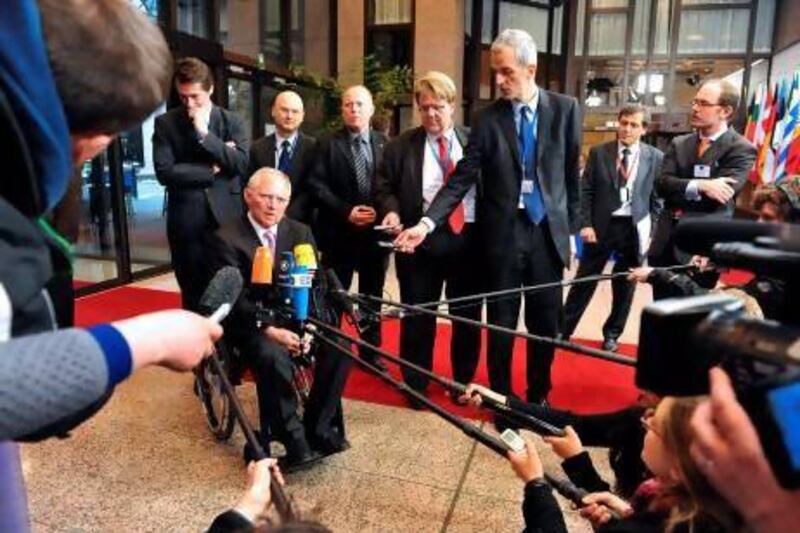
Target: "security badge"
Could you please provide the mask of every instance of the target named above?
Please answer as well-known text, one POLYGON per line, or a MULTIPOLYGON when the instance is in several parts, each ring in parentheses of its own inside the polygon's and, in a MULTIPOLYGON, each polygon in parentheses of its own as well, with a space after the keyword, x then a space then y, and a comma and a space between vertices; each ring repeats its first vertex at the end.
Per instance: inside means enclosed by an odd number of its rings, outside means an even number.
POLYGON ((711 178, 711 168, 709 165, 699 164, 695 164, 694 167, 694 173, 693 171, 694 178, 711 178))
POLYGON ((521 193, 524 194, 529 194, 533 193, 534 188, 534 184, 533 180, 529 179, 523 179, 521 186, 521 193))

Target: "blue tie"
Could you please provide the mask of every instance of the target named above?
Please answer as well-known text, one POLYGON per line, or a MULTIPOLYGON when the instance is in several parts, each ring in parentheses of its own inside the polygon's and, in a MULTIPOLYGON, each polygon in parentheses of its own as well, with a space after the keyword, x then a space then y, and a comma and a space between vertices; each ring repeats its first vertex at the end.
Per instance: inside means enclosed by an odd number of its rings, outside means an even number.
POLYGON ((284 140, 281 144, 282 149, 278 164, 278 169, 286 175, 291 170, 292 164, 291 144, 288 140, 284 140))
POLYGON ((543 220, 546 215, 546 211, 541 191, 536 174, 536 148, 537 140, 535 136, 534 125, 529 116, 533 112, 528 106, 522 106, 520 113, 520 122, 519 139, 521 147, 521 154, 525 171, 525 179, 533 180, 533 187, 532 192, 522 194, 523 203, 530 220, 537 225, 543 220))

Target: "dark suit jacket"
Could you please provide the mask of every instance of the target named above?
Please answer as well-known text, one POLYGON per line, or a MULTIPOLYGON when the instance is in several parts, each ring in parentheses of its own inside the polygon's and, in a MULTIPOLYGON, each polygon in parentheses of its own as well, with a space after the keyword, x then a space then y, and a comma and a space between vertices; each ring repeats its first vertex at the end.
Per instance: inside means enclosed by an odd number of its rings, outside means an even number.
MULTIPOLYGON (((359 198, 354 163, 350 144, 350 135, 347 129, 342 128, 319 142, 313 168, 309 176, 309 186, 319 208, 318 217, 314 230, 323 252, 329 253, 334 250, 344 253, 354 249, 365 240, 374 240, 378 237, 370 228, 358 229, 348 222, 348 217, 353 207, 362 203, 359 198)), ((376 170, 381 165, 383 152, 387 139, 383 134, 370 130, 372 152, 373 178, 372 187, 374 191, 376 170)))
MULTIPOLYGON (((613 212, 621 206, 617 173, 618 141, 614 140, 594 147, 590 151, 587 165, 582 178, 581 209, 581 227, 593 227, 600 241, 604 239, 613 212)), ((662 202, 654 193, 654 184, 662 163, 663 154, 660 150, 641 142, 637 174, 633 186, 633 196, 631 206, 631 213, 634 224, 640 224, 646 217, 650 217, 649 230, 646 235, 639 235, 640 242, 649 238, 662 208, 662 202)))
MULTIPOLYGON (((250 282, 254 255, 261 242, 246 214, 219 227, 208 239, 208 264, 210 277, 224 266, 233 266, 239 269, 245 282, 242 293, 225 323, 234 335, 252 334, 256 332, 255 325, 256 297, 250 282)), ((292 251, 297 244, 310 243, 316 251, 316 245, 310 228, 304 224, 285 217, 278 223, 275 258, 279 258, 283 251, 292 251)), ((273 286, 277 285, 279 261, 275 259, 273 273, 273 286)))
POLYGON ((235 114, 214 105, 211 114, 208 134, 202 143, 198 142, 192 122, 182 107, 175 108, 156 118, 153 139, 153 154, 156 176, 159 182, 167 188, 170 209, 173 215, 179 218, 195 216, 208 205, 218 224, 241 214, 241 179, 247 170, 249 138, 242 120, 235 114), (215 175, 212 168, 215 163, 221 170, 215 175), (234 141, 235 147, 226 146, 227 141, 234 141))
POLYGON ((721 177, 730 177, 737 180, 733 187, 738 193, 746 182, 756 156, 756 149, 750 142, 729 127, 707 150, 698 161, 697 154, 698 133, 694 133, 676 137, 670 145, 663 160, 662 170, 656 181, 656 192, 664 199, 666 213, 661 218, 656 228, 650 254, 660 254, 668 242, 674 224, 671 214, 678 210, 682 211, 685 216, 706 216, 711 215, 731 217, 734 211, 734 200, 722 205, 703 196, 700 201, 685 200, 685 192, 690 180, 694 179, 694 164, 710 165, 710 179, 721 177))
MULTIPOLYGON (((511 101, 497 100, 479 112, 475 120, 464 155, 448 182, 439 192, 426 213, 437 226, 443 223, 470 188, 481 177, 482 193, 476 203, 476 218, 484 236, 485 249, 490 260, 501 260, 515 248, 513 228, 517 214, 522 178, 522 168, 511 101)), ((570 255, 569 235, 579 230, 580 180, 578 162, 581 139, 581 121, 579 105, 574 98, 539 89, 537 144, 537 173, 542 189, 550 231, 562 262, 568 266, 570 255)))
MULTIPOLYGON (((292 184, 292 196, 290 204, 287 210, 287 217, 306 222, 310 221, 311 198, 308 190, 307 177, 313 161, 314 151, 316 144, 316 139, 299 131, 298 136, 294 150, 291 169, 288 173, 292 184)), ((264 167, 277 168, 276 153, 276 134, 272 134, 254 141, 250 149, 249 162, 249 168, 247 174, 247 180, 258 169, 264 167)))

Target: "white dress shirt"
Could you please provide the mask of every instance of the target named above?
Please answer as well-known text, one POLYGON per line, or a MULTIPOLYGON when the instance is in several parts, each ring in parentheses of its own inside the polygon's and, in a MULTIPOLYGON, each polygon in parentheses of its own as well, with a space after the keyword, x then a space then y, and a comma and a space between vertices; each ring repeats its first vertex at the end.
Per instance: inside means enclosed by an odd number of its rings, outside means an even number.
MULTIPOLYGON (((444 170, 438 158, 438 135, 432 135, 428 134, 425 141, 422 175, 423 212, 427 209, 440 189, 444 184, 444 170)), ((454 168, 463 156, 463 148, 459 142, 454 129, 451 128, 442 134, 445 138, 449 147, 449 156, 454 168)), ((475 223, 475 200, 476 188, 473 184, 462 201, 465 211, 465 223, 475 223)))
POLYGON ((250 211, 247 214, 248 219, 256 233, 262 246, 270 247, 273 254, 273 260, 275 259, 274 256, 275 249, 272 247, 277 245, 277 229, 278 223, 268 228, 261 225, 255 220, 250 211), (273 243, 270 243, 264 233, 270 233, 273 239, 273 243))
POLYGON ((638 141, 632 145, 627 146, 618 141, 617 146, 617 153, 616 168, 620 169, 622 165, 623 155, 623 151, 626 147, 630 152, 628 159, 629 163, 628 175, 624 188, 626 191, 622 205, 611 214, 616 217, 623 216, 631 216, 631 205, 635 180, 638 172, 639 162, 641 153, 640 144, 638 141))
POLYGON ((290 154, 293 154, 295 149, 298 137, 298 133, 294 132, 291 136, 287 137, 282 137, 276 130, 275 135, 276 146, 275 149, 275 167, 277 168, 279 162, 283 151, 283 141, 288 140, 290 144, 290 154))

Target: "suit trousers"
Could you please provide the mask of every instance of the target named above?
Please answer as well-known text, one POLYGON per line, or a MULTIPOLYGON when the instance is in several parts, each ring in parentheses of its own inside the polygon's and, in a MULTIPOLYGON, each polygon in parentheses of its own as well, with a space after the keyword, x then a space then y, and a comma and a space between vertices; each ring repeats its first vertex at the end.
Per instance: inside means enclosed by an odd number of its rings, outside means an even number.
POLYGON ((206 238, 217 229, 218 225, 209 207, 202 189, 190 191, 181 191, 182 201, 176 201, 173 197, 168 197, 167 233, 174 273, 181 291, 182 305, 184 309, 199 311, 199 302, 210 279, 206 269, 206 238), (195 197, 187 202, 186 197, 190 194, 195 197))
MULTIPOLYGON (((563 279, 563 265, 552 238, 546 217, 538 226, 531 222, 524 209, 520 209, 514 218, 515 248, 502 258, 491 258, 487 266, 489 290, 493 291, 517 288, 523 286, 557 282, 563 279)), ((557 287, 551 289, 526 293, 524 319, 527 330, 533 334, 550 337, 557 336, 562 305, 562 289, 557 287)), ((545 398, 551 389, 550 369, 554 355, 554 346, 527 340, 527 400, 535 403, 545 398)), ((488 338, 488 368, 491 388, 502 394, 512 394, 511 370, 514 336, 490 331, 488 338)), ((489 323, 516 330, 518 324, 521 296, 511 297, 503 297, 489 302, 487 306, 489 323)))
MULTIPOLYGON (((576 278, 580 278, 601 274, 612 253, 616 253, 617 256, 612 273, 621 273, 640 265, 638 249, 638 235, 631 217, 612 217, 605 235, 596 243, 585 243, 576 278)), ((623 277, 612 279, 612 309, 603 326, 603 335, 605 339, 616 339, 622 334, 630 309, 636 285, 623 277)), ((575 284, 570 287, 564 310, 565 321, 561 331, 564 338, 571 337, 594 293, 597 286, 597 281, 575 284)))
MULTIPOLYGON (((447 299, 477 294, 481 290, 477 240, 473 224, 467 224, 459 235, 454 235, 445 228, 448 248, 441 256, 421 248, 414 255, 396 254, 396 264, 402 303, 417 304, 439 300, 444 286, 447 299)), ((436 317, 424 314, 411 314, 401 319, 400 352, 402 358, 429 370, 432 370, 433 352, 436 334, 436 317)), ((453 321, 450 348, 450 356, 454 381, 466 383, 473 381, 479 360, 481 333, 480 328, 453 321)), ((453 315, 478 321, 481 317, 482 301, 454 304, 449 311, 453 315)), ((426 389, 429 379, 411 369, 402 367, 403 378, 413 389, 421 391, 426 389)))
MULTIPOLYGON (((352 283, 354 273, 358 272, 358 293, 383 298, 383 290, 389 257, 388 253, 371 240, 365 238, 357 243, 355 247, 348 247, 346 251, 337 249, 323 253, 323 262, 325 266, 333 269, 345 290, 349 290, 352 283)), ((371 322, 363 330, 361 337, 364 341, 379 347, 381 343, 381 324, 379 319, 371 322)), ((369 302, 359 302, 363 316, 373 315, 380 316, 381 305, 369 302)), ((359 355, 371 360, 378 356, 371 351, 359 349, 359 355)))

